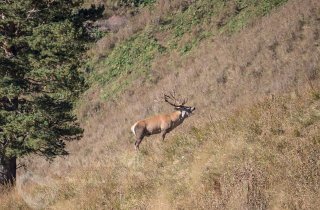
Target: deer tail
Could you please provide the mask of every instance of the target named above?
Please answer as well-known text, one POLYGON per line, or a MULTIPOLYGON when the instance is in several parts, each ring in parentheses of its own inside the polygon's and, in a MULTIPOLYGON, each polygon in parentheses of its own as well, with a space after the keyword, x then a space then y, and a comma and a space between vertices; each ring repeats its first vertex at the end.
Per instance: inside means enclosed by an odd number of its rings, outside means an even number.
POLYGON ((134 135, 136 135, 135 128, 138 122, 137 122, 131 127, 131 131, 132 131, 134 135))

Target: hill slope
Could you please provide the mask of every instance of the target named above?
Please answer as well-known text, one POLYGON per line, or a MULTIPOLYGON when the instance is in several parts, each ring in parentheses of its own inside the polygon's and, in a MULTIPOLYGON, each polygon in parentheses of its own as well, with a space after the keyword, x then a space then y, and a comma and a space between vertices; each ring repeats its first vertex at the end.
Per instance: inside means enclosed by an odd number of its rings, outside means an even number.
MULTIPOLYGON (((49 166, 41 159, 25 160, 31 171, 41 177, 47 176, 45 187, 25 187, 30 194, 45 195, 38 198, 53 209, 250 209, 316 209, 319 204, 320 182, 320 82, 320 2, 316 0, 266 1, 203 1, 175 1, 170 6, 167 0, 156 2, 158 10, 154 10, 153 6, 141 8, 135 16, 129 18, 129 25, 104 37, 93 51, 94 61, 87 67, 92 71, 90 75, 91 87, 81 100, 78 112, 86 133, 81 141, 70 143, 69 148, 71 155, 64 159, 58 159, 49 166), (163 143, 158 135, 147 138, 141 143, 141 150, 138 154, 133 148, 134 140, 129 127, 137 120, 155 113, 170 111, 170 107, 154 101, 162 92, 174 89, 180 94, 189 98, 189 103, 197 107, 197 113, 170 134, 163 143), (47 172, 40 172, 45 167, 47 172)), ((28 208, 18 191, 0 197, 1 208, 28 208)), ((38 208, 39 203, 28 202, 38 208)))

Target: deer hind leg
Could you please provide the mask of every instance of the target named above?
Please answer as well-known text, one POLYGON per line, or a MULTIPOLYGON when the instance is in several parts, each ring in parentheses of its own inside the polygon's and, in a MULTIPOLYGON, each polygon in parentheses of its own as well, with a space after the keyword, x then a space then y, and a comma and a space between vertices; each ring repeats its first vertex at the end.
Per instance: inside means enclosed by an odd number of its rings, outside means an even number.
POLYGON ((137 149, 137 145, 138 139, 136 139, 135 144, 134 144, 136 149, 137 149))
POLYGON ((143 131, 138 131, 137 134, 135 145, 136 150, 139 150, 139 146, 143 139, 145 135, 145 132, 143 131))
POLYGON ((138 137, 135 143, 135 146, 136 150, 139 150, 139 146, 143 139, 143 137, 140 137, 139 139, 138 137))

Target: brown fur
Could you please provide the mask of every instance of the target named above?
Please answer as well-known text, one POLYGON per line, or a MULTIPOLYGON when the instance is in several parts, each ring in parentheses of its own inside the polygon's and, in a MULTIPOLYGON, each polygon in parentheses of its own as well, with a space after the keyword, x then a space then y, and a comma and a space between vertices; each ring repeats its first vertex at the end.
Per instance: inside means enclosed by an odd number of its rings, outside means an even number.
MULTIPOLYGON (((183 112, 187 112, 186 111, 182 109, 168 114, 162 114, 138 121, 131 127, 131 129, 134 134, 136 138, 135 147, 138 149, 141 142, 145 136, 148 136, 161 133, 162 137, 162 141, 163 140, 165 139, 165 135, 183 122, 185 118, 186 118, 190 115, 189 114, 184 114, 183 116, 183 112)), ((196 108, 193 107, 187 107, 192 110, 190 113, 191 115, 192 111, 196 108)))

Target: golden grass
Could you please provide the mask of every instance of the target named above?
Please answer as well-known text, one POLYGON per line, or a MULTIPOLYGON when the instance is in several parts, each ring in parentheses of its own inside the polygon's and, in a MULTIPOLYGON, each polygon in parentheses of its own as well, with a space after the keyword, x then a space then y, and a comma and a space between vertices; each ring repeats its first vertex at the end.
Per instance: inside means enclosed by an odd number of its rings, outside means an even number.
MULTIPOLYGON (((45 190, 34 187, 26 188, 25 195, 41 194, 56 195, 52 197, 44 196, 49 202, 47 208, 54 209, 315 209, 319 206, 320 180, 320 141, 320 135, 319 66, 319 14, 320 2, 315 0, 295 0, 288 3, 244 30, 230 37, 218 36, 213 40, 207 41, 185 56, 172 53, 156 59, 153 64, 152 73, 159 78, 156 84, 139 80, 135 81, 131 88, 113 101, 101 101, 99 89, 94 87, 86 93, 79 108, 79 115, 85 128, 85 134, 83 140, 68 144, 71 155, 65 159, 59 158, 49 166, 45 161, 35 157, 31 160, 25 159, 29 170, 41 177, 50 177, 54 185, 47 184, 45 190), (134 121, 152 114, 172 110, 162 103, 155 103, 154 99, 163 92, 175 88, 181 94, 190 98, 189 103, 197 107, 196 114, 171 133, 163 143, 158 135, 147 138, 142 142, 140 153, 135 152, 130 127, 134 121)), ((16 190, 0 195, 0 209, 29 208, 16 190)))
MULTIPOLYGON (((63 178, 54 180, 56 188, 47 190, 27 188, 24 193, 31 195, 44 194, 51 195, 50 190, 57 191, 56 196, 49 202, 51 209, 121 209, 315 209, 319 204, 318 195, 320 187, 319 165, 320 151, 320 100, 315 98, 311 93, 305 92, 304 97, 293 98, 289 95, 267 99, 243 108, 239 107, 232 112, 219 116, 214 117, 209 121, 189 127, 184 133, 174 134, 163 143, 154 137, 145 141, 141 153, 135 153, 128 143, 111 140, 100 155, 96 144, 94 153, 90 153, 90 158, 78 156, 73 158, 73 168, 70 174, 65 172, 63 178), (90 161, 88 165, 76 163, 81 160, 90 161)), ((13 192, 1 197, 1 203, 4 210, 17 207, 27 208, 17 193, 13 192)), ((124 138, 129 141, 129 136, 124 138)))

